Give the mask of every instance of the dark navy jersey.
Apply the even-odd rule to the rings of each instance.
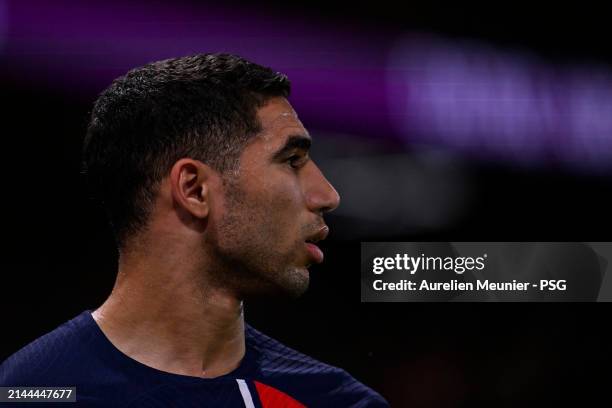
[[[76,403],[65,403],[66,406],[115,407],[230,407],[262,408],[281,407],[388,407],[387,402],[376,392],[357,381],[344,370],[319,362],[290,348],[246,325],[246,353],[239,367],[230,373],[216,378],[207,379],[164,372],[142,364],[119,351],[106,337],[90,314],[88,310],[31,343],[7,359],[0,367],[0,386],[34,386],[61,387],[76,386]],[[25,407],[27,403],[19,402],[16,406]]]

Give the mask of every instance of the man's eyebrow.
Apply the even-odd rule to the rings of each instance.
[[[310,148],[312,143],[312,139],[308,136],[304,135],[292,135],[287,138],[285,143],[274,155],[274,160],[282,157],[292,150],[296,149],[308,151]]]

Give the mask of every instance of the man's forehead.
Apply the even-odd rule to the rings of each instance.
[[[284,111],[280,113],[273,117],[268,118],[267,122],[262,122],[262,128],[267,129],[281,127],[303,127],[302,123],[295,112]]]
[[[289,104],[279,109],[281,107],[276,107],[272,109],[268,109],[262,108],[259,113],[259,118],[263,129],[280,126],[297,126],[304,127],[298,116]]]
[[[302,135],[308,139],[310,136],[300,120],[296,112],[286,100],[282,99],[275,99],[260,109],[258,113],[259,118],[262,129],[260,136],[265,139],[281,134],[287,137],[293,135]]]

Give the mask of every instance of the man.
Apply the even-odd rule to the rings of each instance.
[[[103,204],[115,233],[119,254],[118,276],[110,297],[96,311],[83,313],[11,356],[0,369],[0,385],[76,386],[77,401],[93,406],[131,406],[312,407],[388,406],[381,397],[342,370],[324,364],[291,349],[244,324],[243,300],[273,296],[298,296],[306,290],[309,281],[308,266],[323,261],[323,254],[315,243],[329,234],[322,215],[338,206],[340,197],[308,155],[311,138],[287,100],[291,86],[286,76],[229,54],[207,54],[155,62],[126,73],[101,94],[94,107],[84,146],[84,167],[93,195]]]

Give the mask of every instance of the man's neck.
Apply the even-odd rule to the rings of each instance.
[[[146,262],[129,256],[121,258],[118,276],[112,293],[105,303],[92,314],[94,318],[106,336],[118,349],[129,357],[155,369],[182,375],[211,378],[227,374],[238,367],[245,353],[244,322],[242,302],[226,291],[214,288],[205,282],[202,271],[195,267],[190,269],[180,262],[173,262],[167,255],[161,259],[149,256]]]

